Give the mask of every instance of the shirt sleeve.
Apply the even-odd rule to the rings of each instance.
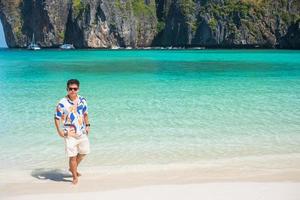
[[[84,104],[83,109],[83,113],[84,115],[88,114],[88,107],[86,99],[84,98],[83,100]]]
[[[57,107],[56,105],[56,110],[54,115],[55,119],[61,120],[60,119],[62,118],[64,105],[62,103],[58,103]]]

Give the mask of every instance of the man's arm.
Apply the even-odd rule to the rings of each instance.
[[[85,119],[83,119],[86,126],[86,131],[88,135],[89,133],[90,128],[89,124],[88,111],[88,107],[86,99],[84,99],[83,115],[83,117]]]
[[[84,116],[84,121],[86,125],[89,124],[88,113],[85,113]],[[89,133],[89,126],[86,126],[86,129],[88,135]]]
[[[86,112],[84,115],[84,120],[85,124],[89,124],[88,114]]]
[[[58,136],[64,137],[64,133],[61,129],[60,131],[59,125],[60,127],[60,119],[54,118],[55,122],[55,127],[56,125],[57,133],[60,135]]]
[[[84,117],[84,120],[85,124],[89,124],[89,118],[87,113],[85,113],[83,119]],[[85,128],[86,133],[89,134],[90,132],[90,128],[91,127],[87,126]]]

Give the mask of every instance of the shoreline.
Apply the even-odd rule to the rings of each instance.
[[[169,50],[196,50],[200,51],[211,50],[290,50],[299,51],[300,49],[300,48],[278,48],[258,47],[253,47],[255,46],[249,47],[240,46],[236,47],[206,47],[202,46],[190,47],[175,46],[159,47],[123,47],[103,48],[98,47],[100,48],[87,47],[71,49],[62,49],[56,46],[54,47],[43,47],[39,50],[35,50],[33,51],[50,50],[70,51],[83,50],[110,50],[119,51],[123,50],[127,51],[134,50],[162,50],[162,51]],[[23,50],[32,51],[26,47],[0,47],[0,49]]]

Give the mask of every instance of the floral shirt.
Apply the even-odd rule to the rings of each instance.
[[[88,110],[87,103],[86,99],[79,95],[78,96],[78,100],[77,105],[67,96],[61,99],[56,107],[55,118],[61,120],[63,120],[62,121],[64,125],[64,130],[67,130],[73,127],[78,135],[81,135],[85,133],[85,128],[84,115],[88,114]]]

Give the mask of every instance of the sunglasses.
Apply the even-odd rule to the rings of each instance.
[[[69,87],[68,90],[71,91],[73,90],[76,91],[79,89],[77,88],[73,88]]]

